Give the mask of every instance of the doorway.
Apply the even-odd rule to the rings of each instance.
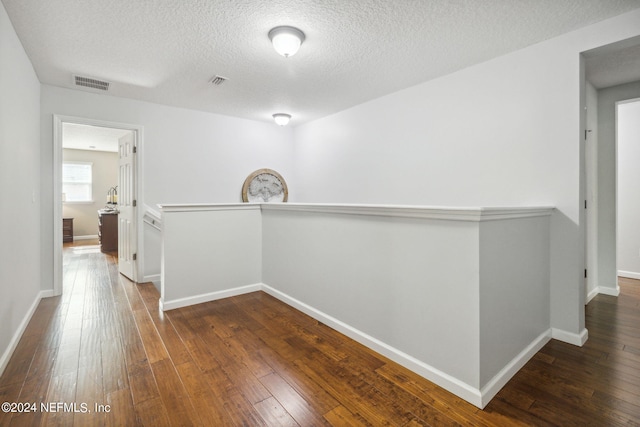
[[[616,102],[616,204],[616,229],[616,262],[617,276],[632,279],[640,279],[640,199],[638,195],[640,191],[640,148],[640,98]]]
[[[585,77],[587,83],[583,89],[587,106],[586,129],[593,131],[585,134],[587,141],[587,158],[586,164],[587,182],[585,198],[588,202],[587,215],[586,263],[588,270],[588,283],[585,290],[585,302],[587,303],[598,294],[617,296],[621,290],[618,285],[617,238],[617,194],[616,111],[618,102],[638,98],[640,93],[640,36],[602,46],[583,52]]]
[[[69,219],[73,218],[74,234],[81,239],[96,239],[101,235],[98,211],[111,215],[108,220],[116,219],[114,230],[104,232],[115,233],[107,238],[117,242],[119,272],[137,283],[140,266],[138,262],[139,220],[136,207],[139,191],[139,157],[137,153],[141,144],[142,127],[134,125],[101,121],[76,117],[54,116],[54,224],[54,295],[62,294],[62,284],[63,262],[62,256],[63,240],[63,223],[68,229]],[[63,181],[63,165],[68,168],[85,169],[85,178],[88,170],[91,190],[82,189],[82,182],[78,185]],[[105,164],[109,163],[114,168],[104,175]],[[84,157],[86,161],[81,161],[80,157]],[[84,187],[88,187],[84,178]],[[81,193],[89,191],[89,195]]]

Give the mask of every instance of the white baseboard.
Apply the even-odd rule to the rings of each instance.
[[[453,393],[476,406],[483,408],[483,400],[480,390],[469,385],[452,376],[445,373],[397,349],[386,344],[371,336],[348,325],[341,321],[267,285],[263,283],[262,290],[276,298],[340,332],[427,379]]]
[[[523,350],[513,359],[481,389],[481,408],[484,408],[490,401],[507,383],[539,350],[543,348],[546,343],[550,341],[552,334],[551,329],[544,332],[539,336]]]
[[[47,298],[51,297],[56,296],[54,290],[52,289],[48,290],[46,290],[40,291],[39,298],[40,299]]]
[[[588,329],[583,329],[580,334],[573,333],[555,328],[551,328],[551,338],[581,347],[587,341],[588,337]]]
[[[640,281],[640,273],[627,271],[623,271],[619,270],[617,274],[622,277],[634,279],[639,279]]]
[[[599,294],[599,291],[597,287],[596,287],[587,294],[585,304],[586,305],[596,296]]]
[[[579,335],[572,334],[557,330],[548,330],[540,335],[513,359],[480,390],[371,336],[317,309],[263,283],[251,285],[180,299],[164,302],[160,301],[160,309],[164,311],[210,301],[262,290],[268,294],[293,307],[390,359],[465,400],[470,403],[482,409],[500,390],[530,359],[538,351],[552,338],[573,343],[569,340],[586,340],[586,329]]]
[[[21,338],[39,303],[42,298],[53,296],[53,290],[47,290],[45,291],[40,291],[26,313],[10,341],[8,346],[0,358],[0,376],[3,373]]]
[[[620,292],[620,288],[616,283],[615,288],[603,287],[601,286],[597,288],[598,293],[613,296],[619,296]]]
[[[614,296],[619,296],[620,292],[619,286],[616,283],[615,288],[605,287],[601,286],[597,287],[588,293],[585,304],[588,304],[593,298],[599,294]]]
[[[87,240],[98,239],[98,235],[85,235],[83,236],[74,236],[73,239],[76,240]]]
[[[142,283],[153,282],[160,282],[161,280],[161,274],[155,274],[153,275],[147,275],[143,276],[143,278]]]
[[[165,311],[216,300],[262,290],[262,284],[258,283],[259,284],[248,285],[226,290],[197,295],[192,297],[182,298],[173,300],[165,301],[161,298],[159,304],[160,310]]]

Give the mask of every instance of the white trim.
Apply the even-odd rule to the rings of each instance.
[[[615,288],[613,288],[605,287],[601,286],[597,288],[598,293],[601,294],[613,296],[619,296],[620,292],[620,288],[616,283]]]
[[[347,324],[265,284],[262,284],[262,290],[272,296],[312,317],[399,364],[455,394],[465,400],[477,406],[482,407],[482,398],[480,390],[419,360],[373,337],[352,327]]]
[[[150,217],[159,221],[161,220],[161,213],[153,209],[147,205],[144,205],[145,209],[145,215],[149,215]]]
[[[289,211],[357,215],[427,219],[433,219],[477,222],[482,221],[512,219],[545,216],[553,214],[554,208],[549,206],[537,207],[443,207],[392,205],[330,204],[288,203],[219,203],[209,204],[201,203],[199,204],[162,204],[157,206],[164,212],[206,211],[217,210],[232,210],[255,209],[279,211]]]
[[[155,274],[151,275],[145,275],[142,280],[143,283],[152,282],[160,282],[161,280],[161,274]]]
[[[620,289],[618,285],[617,284],[615,288],[603,287],[601,286],[597,287],[590,292],[587,296],[585,305],[589,303],[594,297],[600,294],[613,296],[617,297],[620,293]]]
[[[47,298],[49,298],[55,296],[53,290],[43,290],[39,292],[40,298],[40,299]]]
[[[85,235],[83,236],[73,236],[74,240],[88,240],[97,239],[98,237],[98,235]]]
[[[580,334],[573,333],[555,328],[551,328],[551,335],[553,339],[554,339],[581,347],[587,341],[588,337],[588,329],[583,329]]]
[[[154,210],[148,206],[144,205],[143,221],[147,224],[156,229],[161,231],[162,225],[162,218],[160,213]]]
[[[230,289],[219,291],[168,301],[164,301],[160,298],[159,306],[161,311],[166,311],[211,301],[262,290],[262,284],[258,283],[259,284],[248,285]]]
[[[459,207],[388,205],[333,204],[274,203],[266,203],[262,205],[262,210],[293,211],[355,215],[394,217],[462,221],[471,221],[475,222],[545,216],[551,215],[555,208],[546,206],[542,207]]]
[[[62,123],[71,123],[129,130],[134,131],[136,135],[137,154],[136,159],[136,199],[138,206],[143,206],[143,160],[141,154],[143,150],[144,132],[143,126],[78,117],[53,114],[53,177],[52,181],[53,189],[53,295],[62,295],[62,250],[63,246],[62,233],[62,227],[55,225],[62,223],[62,142]],[[142,218],[142,209],[137,209],[135,217],[137,238],[136,249],[137,256],[136,267],[134,271],[134,281],[138,280],[144,270],[144,254]]]
[[[159,300],[159,310],[164,311],[244,294],[259,291],[263,291],[290,306],[297,309],[401,365],[480,408],[484,408],[499,391],[552,337],[559,339],[568,337],[573,338],[572,334],[550,329],[544,332],[535,339],[513,359],[480,390],[381,341],[335,318],[264,283],[259,283],[166,302]],[[586,342],[586,328],[580,336]]]
[[[640,273],[636,272],[632,272],[628,271],[618,270],[617,275],[618,273],[618,276],[627,278],[636,279],[640,279]]]
[[[596,295],[599,284],[598,226],[599,191],[598,186],[598,147],[597,142],[598,138],[597,107],[597,90],[586,81],[581,90],[584,92],[584,105],[585,109],[584,122],[585,139],[584,146],[584,199],[587,204],[585,211],[585,218],[584,225],[581,225],[581,232],[584,236],[584,251],[586,267],[589,274],[585,279],[585,306]],[[596,105],[587,105],[588,91],[588,84],[596,94]],[[596,123],[591,123],[588,107],[595,107]]]
[[[17,346],[42,298],[50,297],[54,295],[52,290],[45,290],[38,293],[34,301],[23,318],[18,327],[18,328],[11,339],[5,351],[0,358],[0,376],[2,375]]]
[[[599,289],[596,287],[587,294],[586,299],[585,305],[589,304],[589,303],[593,298],[599,294]]]
[[[236,210],[261,210],[261,204],[257,203],[203,203],[193,203],[191,204],[158,204],[157,206],[161,209],[163,213],[178,212],[201,211],[213,211]]]
[[[555,208],[549,206],[533,207],[461,207],[427,206],[383,205],[330,204],[316,203],[262,203],[262,210],[290,211],[324,213],[351,215],[360,215],[428,219],[437,219],[453,221],[475,221],[473,222],[507,219],[525,218],[551,215]]]
[[[513,359],[481,389],[481,408],[484,408],[491,400],[507,383],[532,357],[550,341],[552,332],[553,331],[549,330],[544,332],[533,341]]]
[[[54,134],[53,137],[53,175],[52,179],[53,191],[53,279],[53,291],[54,295],[62,295],[62,249],[63,245],[62,228],[57,225],[62,224],[62,205],[62,144],[63,118],[53,115],[53,121]]]

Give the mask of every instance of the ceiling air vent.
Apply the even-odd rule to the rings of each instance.
[[[228,78],[221,76],[217,75],[211,79],[211,83],[214,85],[218,86],[224,83],[227,79]]]
[[[88,77],[74,75],[74,83],[76,86],[80,86],[104,91],[108,91],[110,86],[110,82],[100,80]]]

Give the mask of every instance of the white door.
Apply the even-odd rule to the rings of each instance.
[[[135,282],[136,280],[136,270],[135,266],[136,256],[137,240],[135,214],[136,216],[135,167],[135,157],[136,153],[135,144],[136,135],[135,132],[131,132],[119,139],[119,163],[118,196],[119,219],[118,230],[118,242],[119,272]]]

